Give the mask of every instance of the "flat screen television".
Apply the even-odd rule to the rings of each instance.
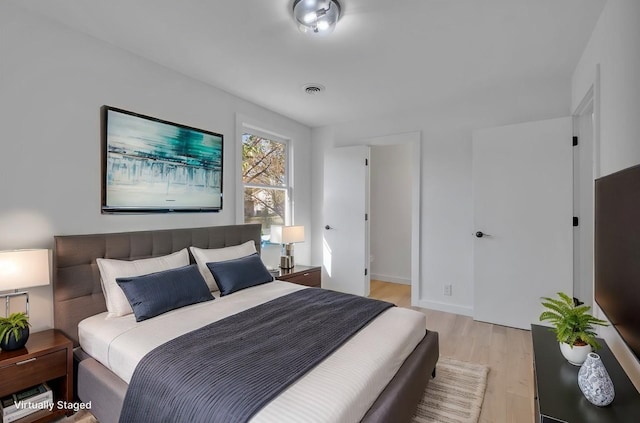
[[[595,183],[595,300],[636,357],[640,360],[640,165],[638,165],[598,179]]]
[[[154,213],[177,212],[216,212],[222,210],[223,164],[223,135],[103,105],[102,110],[102,213]]]

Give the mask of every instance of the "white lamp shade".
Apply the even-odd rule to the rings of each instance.
[[[271,236],[270,241],[273,243],[277,243],[286,244],[293,243],[304,242],[304,226],[286,226],[273,225],[271,228]]]
[[[36,249],[32,250],[0,251],[0,291],[14,290],[31,287],[47,285],[50,283],[49,258],[49,250],[45,249]]]

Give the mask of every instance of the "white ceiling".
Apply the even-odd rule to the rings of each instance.
[[[464,99],[466,93],[499,86],[539,86],[542,81],[566,78],[567,84],[606,0],[342,0],[344,14],[333,34],[323,39],[311,38],[299,32],[292,19],[291,0],[13,0],[18,4],[86,33],[313,127],[365,118],[395,115],[418,109],[432,109],[443,103],[449,104],[455,99]],[[323,94],[311,96],[303,92],[302,86],[309,82],[323,84],[327,89]]]

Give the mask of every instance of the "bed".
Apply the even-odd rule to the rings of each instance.
[[[129,331],[139,327],[131,318],[117,320],[124,329],[102,328],[107,332],[122,329],[123,334],[129,333],[130,339],[142,338],[146,347],[127,347],[126,335],[112,334],[112,340],[89,342],[90,334],[99,332],[107,308],[102,290],[96,258],[127,260],[164,256],[191,246],[204,249],[222,248],[241,244],[253,240],[258,251],[260,247],[260,225],[232,225],[226,226],[106,234],[55,236],[53,280],[55,326],[74,341],[76,395],[79,400],[92,403],[92,413],[103,423],[118,422],[128,387],[128,382],[135,365],[128,364],[130,354],[141,356],[164,339],[150,341],[146,336],[132,335]],[[414,329],[406,330],[407,344],[386,352],[391,356],[402,355],[395,364],[381,363],[382,370],[375,370],[384,379],[384,373],[394,369],[381,386],[374,387],[372,392],[364,392],[366,387],[355,388],[347,386],[345,392],[356,391],[353,404],[344,403],[342,407],[357,414],[343,420],[368,422],[408,422],[420,399],[438,360],[438,333],[424,330],[424,323],[420,337],[416,338]],[[329,375],[337,373],[331,366],[332,362],[339,367],[343,355],[363,353],[356,348],[375,350],[376,335],[382,331],[411,325],[400,320],[389,320],[391,314],[400,319],[415,320],[416,316],[409,310],[394,308],[400,312],[383,313],[328,358],[307,374],[290,389],[284,392],[250,421],[267,422],[282,420],[292,404],[305,404],[299,400],[306,397],[307,406],[300,406],[299,413],[327,410],[333,407]],[[262,286],[251,288],[199,305],[186,307],[169,313],[189,313],[191,308],[229,309],[232,315],[238,306],[249,308],[273,298],[305,288],[285,282],[276,281]],[[296,390],[314,378],[324,382],[325,386],[296,394]],[[342,421],[334,415],[330,413],[325,416],[326,421]],[[362,369],[349,365],[345,369],[353,368],[353,380]],[[160,319],[147,321],[149,327],[162,324]],[[80,344],[79,323],[82,327],[84,349]],[[300,415],[287,415],[291,421],[301,419]],[[191,329],[179,326],[178,332]],[[335,389],[334,395],[343,396]],[[360,402],[359,397],[370,398]],[[118,349],[116,339],[121,339]]]

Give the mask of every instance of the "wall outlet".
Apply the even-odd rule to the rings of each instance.
[[[446,296],[452,296],[452,285],[450,284],[445,284],[443,288],[443,294]]]

